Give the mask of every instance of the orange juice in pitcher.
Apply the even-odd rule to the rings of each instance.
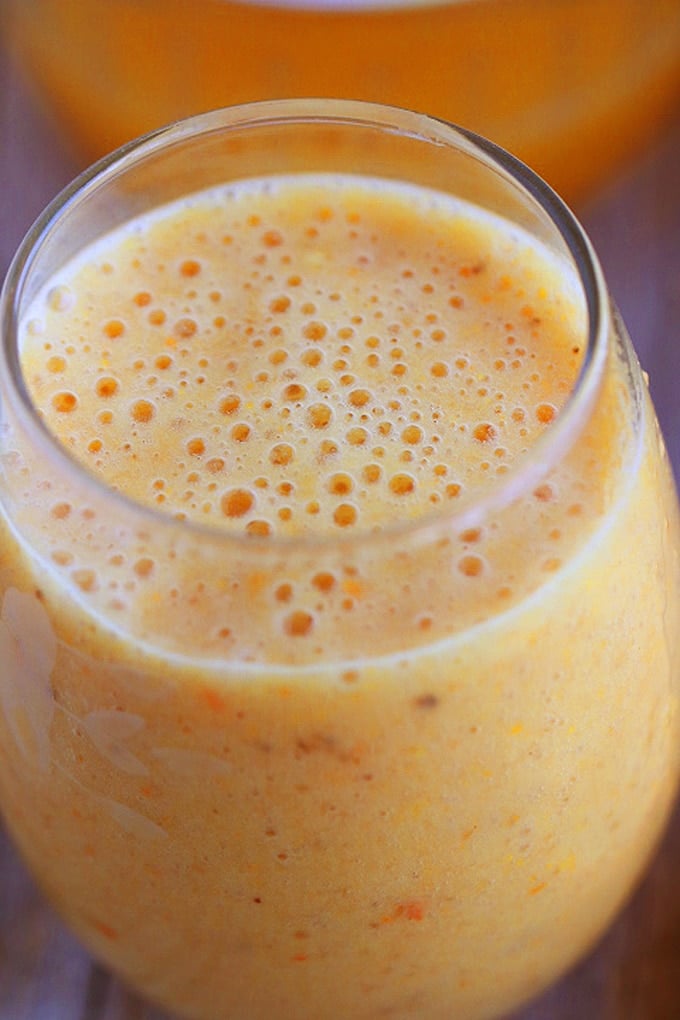
[[[175,119],[224,105],[262,99],[314,96],[360,99],[395,104],[443,118],[486,135],[526,161],[569,199],[583,194],[644,144],[673,109],[680,93],[680,9],[674,0],[454,0],[443,2],[388,0],[283,0],[276,2],[209,0],[10,0],[14,37],[25,62],[65,130],[87,157],[98,156],[131,138]]]

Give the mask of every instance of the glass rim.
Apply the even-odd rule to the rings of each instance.
[[[270,100],[223,107],[178,120],[125,143],[83,170],[47,204],[24,236],[9,267],[0,296],[0,381],[8,380],[8,392],[27,436],[91,492],[126,514],[137,514],[141,522],[226,545],[284,551],[391,542],[398,537],[428,536],[446,524],[448,530],[462,530],[480,523],[490,511],[501,509],[536,485],[570,448],[584,425],[598,392],[607,355],[611,320],[608,292],[600,264],[588,236],[573,212],[548,183],[519,159],[487,138],[446,120],[404,108],[356,100],[311,98]],[[305,531],[296,535],[251,536],[188,518],[183,519],[132,498],[113,487],[71,454],[42,420],[26,386],[19,355],[19,309],[26,277],[40,254],[43,241],[80,197],[94,191],[150,156],[187,139],[226,131],[297,123],[357,126],[410,136],[434,144],[455,147],[518,185],[549,219],[569,253],[583,293],[586,315],[585,350],[579,373],[565,401],[549,428],[507,471],[461,508],[434,509],[411,519],[395,518],[379,528],[336,532]]]

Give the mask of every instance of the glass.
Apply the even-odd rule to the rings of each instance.
[[[412,108],[459,123],[490,137],[529,163],[567,199],[580,198],[642,148],[676,108],[680,87],[680,15],[676,0],[471,0],[448,2],[305,0],[271,3],[216,0],[111,0],[98,4],[76,0],[20,0],[12,5],[14,34],[20,54],[54,115],[88,158],[98,157],[131,138],[176,119],[230,104],[285,97],[339,96]]]
[[[0,391],[0,802],[7,825],[42,888],[90,950],[152,999],[195,1020],[373,1017],[382,1013],[475,1020],[497,1017],[538,992],[589,948],[628,896],[659,838],[674,796],[678,773],[679,522],[674,487],[643,379],[587,238],[561,200],[525,166],[480,137],[415,113],[354,102],[309,99],[231,108],[180,123],[123,148],[82,175],[42,214],[17,255],[3,289]],[[584,354],[576,386],[539,440],[507,470],[489,471],[490,481],[411,521],[399,514],[383,527],[253,538],[163,512],[107,485],[57,441],[33,403],[20,357],[20,335],[41,334],[33,310],[40,294],[56,316],[70,307],[58,274],[84,248],[102,280],[116,280],[100,245],[111,230],[185,196],[246,178],[320,174],[331,197],[338,174],[382,179],[375,203],[392,183],[434,189],[481,208],[548,251],[572,305]],[[110,319],[107,348],[120,336]]]

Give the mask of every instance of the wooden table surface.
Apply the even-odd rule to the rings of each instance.
[[[633,336],[640,358],[652,381],[652,391],[676,473],[680,478],[680,112],[663,137],[587,204],[577,209],[599,253],[613,294]],[[675,813],[662,846],[634,898],[592,954],[541,999],[513,1016],[512,1020],[679,1020],[680,1008],[680,807]],[[0,1020],[163,1020],[163,1015],[142,1003],[88,957],[54,915],[30,880],[0,825]],[[77,157],[67,151],[46,114],[37,105],[0,49],[0,282],[19,239],[42,207],[80,168]]]

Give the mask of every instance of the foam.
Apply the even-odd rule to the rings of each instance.
[[[478,210],[434,193],[360,178],[299,177],[242,184],[192,197],[122,228],[78,256],[37,298],[25,320],[20,349],[27,385],[49,428],[81,463],[111,487],[171,518],[205,523],[255,542],[282,537],[362,535],[403,520],[422,520],[486,491],[550,428],[571,390],[581,365],[584,312],[573,274],[558,257],[517,229]],[[578,506],[588,517],[589,484],[559,476],[528,492],[513,528],[526,516],[541,557],[524,579],[525,558],[514,540],[509,559],[494,527],[468,527],[451,539],[451,568],[461,588],[444,583],[441,612],[415,591],[416,557],[383,593],[380,614],[405,613],[403,628],[418,631],[417,642],[436,640],[447,614],[464,626],[476,623],[485,604],[491,615],[561,569],[572,553]],[[67,531],[87,511],[73,499],[54,502],[51,568],[66,573],[79,602],[121,634],[141,613],[163,614],[152,606],[161,593],[175,619],[185,599],[205,606],[207,586],[189,577],[176,589],[162,552],[143,547],[95,564],[82,562],[70,552]],[[320,567],[314,575],[274,581],[267,597],[281,607],[277,626],[284,640],[315,642],[313,658],[329,651],[339,620],[357,615],[363,582]],[[206,630],[202,655],[209,662],[222,646],[233,655],[238,628],[215,620]],[[240,661],[271,653],[246,648]]]

